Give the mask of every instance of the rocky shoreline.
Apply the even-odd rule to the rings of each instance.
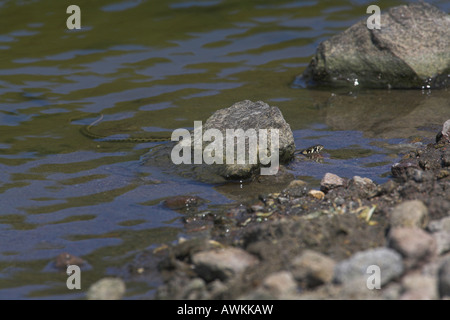
[[[262,195],[246,204],[236,206],[220,213],[184,216],[186,227],[193,225],[199,230],[191,240],[181,239],[175,245],[164,245],[151,252],[143,253],[127,266],[128,278],[154,276],[155,264],[165,283],[156,290],[155,299],[447,299],[450,295],[450,121],[446,121],[434,143],[407,153],[400,162],[392,166],[392,179],[379,185],[366,178],[356,177],[344,179],[329,173],[324,176],[320,190],[311,190],[305,182],[295,179],[281,192]],[[166,205],[176,205],[179,201],[195,207],[201,200],[187,197]],[[373,266],[378,267],[378,284],[376,279],[377,273]]]

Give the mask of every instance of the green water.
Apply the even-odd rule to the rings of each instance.
[[[261,100],[279,107],[293,131],[298,149],[321,142],[327,151],[325,163],[293,163],[290,168],[292,173],[316,184],[327,171],[347,177],[361,174],[382,183],[389,174],[389,164],[399,156],[388,147],[416,136],[433,137],[437,128],[450,116],[449,91],[372,91],[336,92],[332,90],[306,90],[296,85],[295,78],[304,70],[319,43],[365,17],[369,1],[246,1],[238,0],[176,1],[44,1],[0,1],[0,299],[52,298],[65,299],[82,298],[90,284],[106,275],[121,275],[122,270],[138,253],[175,240],[184,234],[181,214],[164,207],[161,203],[167,196],[192,194],[207,199],[204,210],[247,198],[252,192],[238,185],[214,186],[186,179],[152,166],[141,169],[140,158],[156,143],[128,144],[93,141],[80,134],[79,129],[104,114],[104,119],[94,129],[101,133],[144,136],[156,131],[170,132],[177,128],[192,128],[195,120],[205,121],[213,112],[241,100]],[[69,291],[66,286],[67,274],[53,269],[52,262],[60,252],[69,252],[85,259],[88,263],[82,270],[82,291]],[[159,279],[155,276],[140,282],[128,282],[126,298],[150,296]],[[81,30],[68,30],[66,8],[75,3],[81,8]],[[398,1],[378,1],[381,10],[406,2]],[[448,12],[450,6],[446,0],[429,2]]]

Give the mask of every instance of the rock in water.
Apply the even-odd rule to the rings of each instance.
[[[172,142],[151,150],[144,158],[144,163],[148,163],[165,168],[172,173],[178,174],[185,177],[211,183],[221,183],[228,179],[233,180],[247,179],[260,174],[264,174],[262,170],[273,171],[273,173],[264,173],[270,175],[278,173],[278,164],[286,163],[294,156],[295,146],[292,130],[283,117],[280,110],[261,101],[255,102],[245,100],[234,104],[230,107],[216,111],[201,127],[202,132],[194,130],[185,138],[180,138],[180,142]],[[234,148],[234,156],[227,157],[227,144],[228,140]],[[189,156],[178,164],[174,164],[173,155],[180,158],[184,156],[185,151]],[[227,131],[240,137],[227,139]],[[250,143],[248,138],[254,131],[255,143]],[[238,154],[243,155],[244,163],[239,163]],[[250,161],[250,153],[257,156]],[[273,142],[274,150],[279,152],[271,153]],[[274,134],[278,131],[278,140]],[[276,148],[276,141],[278,141],[278,148]],[[261,158],[261,154],[267,158]],[[261,137],[267,138],[262,140]]]
[[[204,124],[203,130],[216,129],[222,133],[224,150],[222,157],[223,164],[213,165],[219,174],[226,178],[248,178],[251,174],[262,167],[260,156],[261,140],[261,129],[267,130],[267,145],[266,154],[270,156],[270,150],[272,139],[271,134],[273,129],[277,129],[279,138],[278,163],[284,163],[288,161],[293,157],[295,149],[295,144],[292,131],[289,125],[282,116],[281,112],[277,107],[273,107],[261,101],[254,102],[247,100],[235,103],[230,107],[216,111]],[[237,157],[239,151],[237,148],[232,163],[228,165],[226,156],[227,152],[226,148],[227,144],[227,130],[237,130],[241,129],[245,132],[254,129],[258,138],[257,148],[252,150],[248,141],[246,139],[244,153],[246,164],[238,164]],[[258,151],[256,164],[249,161],[249,151]],[[208,146],[203,143],[203,151]]]
[[[450,86],[450,79],[448,75],[450,71],[450,18],[446,13],[431,5],[423,2],[419,2],[392,8],[380,16],[380,29],[368,29],[366,19],[360,21],[343,32],[330,38],[320,44],[315,55],[303,75],[304,80],[310,85],[321,85],[352,86],[359,85],[378,88],[441,88]]]

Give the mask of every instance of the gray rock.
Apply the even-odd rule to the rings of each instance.
[[[87,300],[120,300],[123,296],[125,292],[126,288],[124,281],[122,279],[118,278],[107,277],[100,280],[91,285],[87,293]]]
[[[443,219],[430,221],[429,225],[428,225],[427,229],[431,232],[445,231],[450,233],[450,217],[444,217]]]
[[[439,283],[438,285],[440,297],[443,298],[445,297],[450,298],[450,258],[447,258],[442,264],[439,269],[438,275]]]
[[[334,188],[340,187],[345,185],[345,180],[342,178],[334,174],[330,173],[326,173],[322,179],[321,182],[321,188],[320,186],[321,191],[326,192]]]
[[[449,86],[450,80],[447,76],[450,72],[450,19],[446,13],[431,5],[423,2],[392,7],[380,16],[381,28],[370,30],[367,26],[367,19],[360,21],[343,32],[330,38],[320,44],[315,55],[303,75],[304,79],[310,84],[318,84],[354,86],[358,84],[364,86],[382,88],[436,88]]]
[[[366,288],[368,278],[373,274],[368,271],[369,266],[374,265],[380,267],[380,284],[383,285],[400,276],[404,270],[402,259],[400,255],[392,249],[384,248],[378,248],[359,252],[350,257],[350,258],[340,262],[335,266],[334,278],[337,283],[353,285],[358,282],[361,287]]]
[[[202,278],[207,281],[212,281],[216,279],[223,281],[225,281],[234,276],[241,273],[247,268],[253,266],[258,263],[258,259],[252,255],[241,249],[237,248],[227,248],[222,250],[214,250],[204,251],[197,253],[192,256],[192,261],[194,265],[196,273]]]
[[[391,172],[394,177],[400,177],[407,173],[408,170],[420,170],[420,167],[417,160],[413,159],[402,159],[401,161],[396,163],[391,166]]]
[[[399,227],[390,229],[388,242],[389,246],[401,254],[404,258],[404,263],[406,268],[411,268],[420,266],[429,261],[434,257],[436,250],[436,243],[434,239],[431,235],[419,228],[411,228]]]
[[[450,233],[447,231],[439,231],[432,234],[432,235],[436,243],[436,254],[441,255],[449,251],[450,251]]]
[[[318,252],[310,250],[305,250],[301,255],[293,259],[291,267],[291,271],[295,279],[300,282],[305,282],[306,286],[311,288],[320,285],[331,282],[333,280],[335,264],[334,260]]]
[[[442,141],[445,142],[450,142],[450,119],[445,122],[441,131],[437,134],[436,138],[436,142],[438,143]]]
[[[285,163],[293,157],[295,149],[295,144],[292,131],[289,125],[282,116],[281,112],[277,107],[273,107],[261,101],[254,102],[246,100],[234,104],[230,107],[216,111],[203,125],[203,130],[216,129],[222,133],[224,150],[222,157],[223,164],[219,165],[212,165],[217,170],[218,174],[226,178],[232,178],[236,179],[249,177],[252,173],[261,168],[262,164],[260,161],[258,152],[258,160],[256,164],[249,163],[248,156],[250,150],[248,141],[246,141],[245,148],[246,164],[237,164],[237,159],[238,151],[234,155],[234,160],[232,164],[227,164],[226,153],[226,131],[229,129],[233,130],[240,129],[246,131],[250,129],[254,129],[258,135],[261,129],[271,130],[278,129],[279,133],[279,163]],[[265,153],[270,155],[271,138],[269,134],[267,140],[268,144]],[[204,142],[202,151],[207,146]]]
[[[402,203],[396,206],[391,213],[389,218],[391,227],[415,227],[424,228],[428,225],[429,215],[428,210],[422,201],[418,200],[410,200]]]

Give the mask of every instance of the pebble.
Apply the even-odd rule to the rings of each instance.
[[[406,173],[407,170],[411,168],[414,169],[420,169],[418,162],[416,160],[408,159],[402,159],[401,161],[391,166],[391,172],[394,177],[399,177]]]
[[[316,190],[310,190],[308,193],[308,195],[319,200],[320,200],[324,199],[325,195],[322,191]]]
[[[441,255],[449,251],[450,251],[450,232],[448,231],[439,231],[432,234],[432,235],[436,243],[436,254]]]
[[[124,281],[122,279],[118,278],[107,277],[100,280],[91,285],[87,293],[87,300],[120,300],[123,296],[125,292],[126,288]]]
[[[414,273],[405,276],[402,280],[402,293],[399,299],[404,300],[432,300],[437,299],[438,295],[437,285],[436,280],[433,276]]]
[[[320,185],[321,185],[320,189],[324,192],[328,192],[330,190],[334,188],[340,187],[345,185],[345,180],[342,178],[334,174],[330,173],[326,173],[322,179]]]
[[[173,210],[186,209],[190,207],[194,207],[198,206],[204,202],[204,200],[199,197],[195,196],[174,196],[164,200],[163,204],[168,208]]]
[[[276,272],[269,275],[265,278],[262,284],[263,290],[267,290],[272,296],[276,297],[280,297],[280,296],[294,293],[297,289],[297,284],[293,276],[290,272],[286,271],[279,271],[281,272]]]
[[[333,280],[334,270],[336,264],[334,260],[321,253],[311,250],[304,250],[302,254],[293,259],[291,269],[291,271],[295,279],[300,282],[305,282],[306,286],[312,288],[324,284],[329,283]]]
[[[307,182],[298,179],[296,180],[291,181],[287,187],[288,188],[292,188],[303,187],[307,185]]]
[[[443,128],[442,129],[438,134],[436,138],[436,142],[438,143],[442,141],[446,142],[450,142],[450,119],[443,124]]]
[[[217,279],[224,281],[242,272],[247,268],[253,266],[258,263],[258,259],[254,256],[241,249],[232,247],[224,249],[204,251],[196,253],[192,256],[192,261],[198,275],[206,281],[211,281]]]
[[[363,178],[359,176],[354,176],[351,180],[352,183],[355,184],[360,185],[364,187],[375,186],[374,182],[370,179],[365,177]]]
[[[446,217],[439,220],[435,220],[431,221],[430,222],[427,228],[430,232],[434,232],[443,231],[450,232],[450,217]]]
[[[428,210],[422,201],[418,200],[410,200],[402,203],[396,206],[392,211],[390,215],[390,227],[415,227],[424,228],[427,226],[429,218]]]
[[[442,264],[439,269],[438,275],[439,281],[439,293],[441,298],[445,297],[450,298],[450,258],[447,258]]]
[[[368,271],[368,267],[374,265],[379,266],[381,275],[380,278],[380,284],[383,285],[396,278],[402,275],[404,270],[402,259],[400,255],[395,251],[391,249],[382,247],[359,252],[353,255],[349,258],[338,263],[335,268],[334,273],[334,280],[338,283],[345,284],[349,283],[353,284],[358,283],[366,288],[368,277],[372,275],[372,273]]]
[[[390,230],[388,242],[390,247],[400,253],[404,258],[404,263],[406,268],[412,268],[420,266],[429,261],[430,261],[435,254],[436,250],[436,243],[434,239],[430,234],[419,228],[412,228],[398,227]]]
[[[65,252],[58,255],[55,260],[55,267],[59,269],[67,269],[68,264],[69,265],[76,265],[80,267],[86,262],[82,259],[74,255]]]

